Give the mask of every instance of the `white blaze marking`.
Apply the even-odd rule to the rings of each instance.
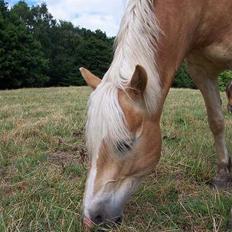
[[[96,162],[97,164],[96,160],[92,162],[91,168],[88,177],[85,191],[84,206],[84,215],[89,218],[90,218],[89,212],[88,211],[90,207],[91,203],[92,200],[93,202],[94,194],[94,186],[97,173],[97,169]]]

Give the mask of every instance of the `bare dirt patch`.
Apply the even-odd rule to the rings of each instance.
[[[75,164],[81,165],[85,165],[88,161],[87,151],[85,147],[81,145],[77,145],[79,146],[71,146],[69,150],[68,148],[68,151],[57,151],[54,153],[49,155],[48,157],[48,161],[54,164],[64,167],[68,165]],[[63,140],[58,142],[64,144]]]
[[[83,138],[84,136],[84,128],[81,128],[81,129],[73,131],[73,137],[79,138]]]
[[[56,152],[48,156],[48,161],[52,163],[57,165],[66,166],[72,164],[79,164],[79,161],[77,156],[72,154],[69,153],[71,152],[67,152],[59,151],[57,152]]]
[[[0,183],[0,189],[4,194],[9,195],[13,195],[17,192],[23,192],[27,190],[28,188],[28,183],[25,181],[20,182],[13,184],[11,184],[7,182],[3,181],[4,182]]]

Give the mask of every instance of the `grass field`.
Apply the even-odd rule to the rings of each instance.
[[[0,92],[0,231],[24,231],[82,231],[81,220],[81,204],[86,176],[87,158],[84,143],[84,129],[87,99],[90,92],[88,88],[73,88],[28,89]],[[232,206],[232,193],[228,191],[218,192],[209,188],[206,183],[214,177],[216,158],[211,135],[209,130],[203,101],[199,92],[190,90],[172,90],[166,102],[162,122],[164,140],[163,145],[162,158],[154,174],[147,177],[143,184],[126,207],[124,220],[122,226],[111,231],[134,232],[157,232],[180,231],[188,232],[223,231],[229,231],[228,226],[230,220],[229,213]],[[226,113],[226,97],[222,94],[227,128],[226,133],[229,147],[232,152],[232,116]]]

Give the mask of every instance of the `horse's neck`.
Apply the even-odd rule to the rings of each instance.
[[[163,33],[160,38],[158,46],[158,52],[156,61],[160,76],[160,79],[163,87],[162,92],[163,102],[167,94],[173,81],[174,76],[176,71],[183,61],[186,55],[192,44],[192,39],[191,37],[193,33],[194,27],[193,21],[189,15],[188,8],[185,9],[183,5],[186,5],[181,1],[173,1],[160,1],[158,0],[155,5],[156,16]],[[190,13],[193,14],[193,12]]]
[[[187,56],[194,50],[198,50],[203,56],[205,47],[211,46],[214,42],[223,38],[228,31],[232,31],[230,27],[230,23],[232,19],[231,11],[232,9],[232,0],[224,0],[219,2],[216,0],[189,0],[171,1],[155,0],[155,11],[157,19],[164,35],[160,39],[156,63],[158,68],[163,88],[162,90],[163,94],[163,98],[164,100],[173,81],[175,72]],[[212,56],[217,56],[220,51],[216,51]],[[212,57],[213,60],[216,57]]]
[[[110,69],[106,75],[108,80],[115,82],[119,85],[125,85],[129,82],[136,64],[143,65],[148,73],[148,88],[151,88],[148,92],[149,104],[154,105],[150,107],[153,110],[158,108],[162,110],[163,103],[173,81],[174,75],[176,71],[190,51],[195,48],[203,46],[209,38],[210,32],[213,27],[220,26],[215,24],[211,25],[210,21],[215,14],[214,11],[216,9],[210,1],[217,1],[215,0],[187,0],[171,1],[155,0],[155,16],[162,31],[158,37],[158,43],[154,45],[146,39],[151,27],[150,22],[147,30],[147,23],[152,21],[153,16],[151,17],[148,12],[148,5],[144,7],[145,3],[149,3],[153,2],[149,0],[143,2],[130,0],[128,11],[127,11],[118,37],[119,41],[114,60]],[[145,57],[151,50],[151,46],[155,46],[155,60],[150,56]],[[210,7],[211,13],[204,11],[204,7],[210,3]],[[153,31],[153,38],[157,39],[156,35]],[[211,19],[206,20],[210,15]],[[137,11],[140,15],[135,15]],[[155,62],[157,69],[151,67],[155,67]],[[138,11],[136,8],[141,7]],[[137,19],[142,16],[141,20]],[[134,32],[136,28],[138,32]],[[156,99],[161,98],[161,100]]]
[[[179,13],[184,1],[178,1],[174,4],[169,1],[158,0],[154,1],[155,5],[153,10],[151,4],[151,0],[144,1],[142,5],[140,0],[136,1],[130,0],[124,17],[122,21],[121,28],[117,40],[117,45],[114,59],[105,79],[113,82],[120,86],[124,86],[130,81],[136,64],[142,65],[145,69],[148,75],[148,84],[145,98],[146,98],[151,111],[155,112],[157,109],[162,110],[162,106],[165,98],[171,85],[174,74],[176,70],[183,60],[190,45],[188,36],[191,31],[188,24],[184,25],[183,15]],[[188,13],[186,13],[186,20],[188,20]]]

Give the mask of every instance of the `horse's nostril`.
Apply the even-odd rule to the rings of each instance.
[[[94,223],[99,224],[103,223],[103,217],[101,215],[97,215],[94,219]]]
[[[122,217],[121,216],[117,218],[116,217],[115,223],[117,224],[121,224],[122,222]]]

